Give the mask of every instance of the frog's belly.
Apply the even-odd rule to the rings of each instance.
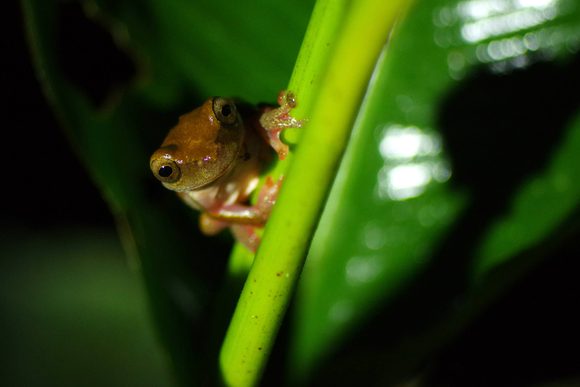
[[[220,187],[211,187],[200,190],[194,191],[184,192],[181,197],[192,207],[198,210],[202,211],[209,210],[213,208],[222,204],[218,197],[219,196]]]

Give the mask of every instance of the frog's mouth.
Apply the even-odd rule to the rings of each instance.
[[[207,164],[203,169],[202,173],[205,177],[200,179],[200,183],[187,190],[199,190],[207,188],[215,184],[219,184],[219,183],[227,178],[234,169],[236,165],[237,155],[233,158],[227,163],[221,162],[216,165],[211,165]]]

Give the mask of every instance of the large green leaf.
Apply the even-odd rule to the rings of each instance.
[[[580,41],[580,9],[571,1],[506,2],[454,1],[419,2],[393,35],[378,64],[312,245],[300,285],[294,320],[292,368],[299,376],[312,368],[323,354],[343,343],[363,321],[378,317],[364,342],[382,354],[369,361],[365,351],[343,356],[344,368],[335,366],[325,374],[342,381],[382,377],[392,380],[413,370],[429,352],[443,343],[483,306],[477,299],[488,299],[498,291],[488,273],[513,259],[533,263],[537,248],[558,234],[578,208],[580,186],[573,173],[578,162],[578,96],[567,90],[566,80],[578,86],[577,67],[571,57]],[[518,277],[510,268],[505,275],[509,285]]]

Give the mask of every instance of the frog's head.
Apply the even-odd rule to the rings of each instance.
[[[244,139],[244,129],[242,120],[233,100],[215,97],[208,100],[200,107],[180,117],[178,124],[169,132],[162,145],[150,158],[150,168],[157,179],[161,181],[166,188],[176,191],[187,191],[196,190],[207,186],[226,174],[232,169],[238,160]]]

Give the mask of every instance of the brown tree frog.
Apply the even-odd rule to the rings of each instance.
[[[281,180],[274,182],[269,176],[259,193],[255,206],[248,203],[250,195],[256,190],[263,167],[271,161],[274,149],[280,159],[285,158],[289,147],[280,140],[280,132],[287,127],[301,127],[301,122],[291,117],[289,112],[296,105],[292,93],[281,92],[278,99],[280,108],[266,107],[258,108],[236,102],[232,99],[216,97],[208,99],[203,105],[180,117],[176,126],[171,129],[159,149],[154,152],[150,159],[150,166],[154,175],[167,188],[174,191],[190,206],[200,211],[200,230],[207,235],[214,235],[229,226],[236,239],[253,251],[257,250],[260,240],[255,229],[264,226],[275,203]]]

